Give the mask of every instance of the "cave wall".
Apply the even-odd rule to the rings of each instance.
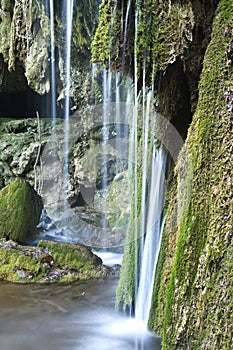
[[[187,91],[190,95],[190,110],[192,115],[196,108],[198,89],[198,83],[205,51],[211,35],[212,23],[218,0],[207,1],[197,0],[168,0],[164,1],[156,0],[132,0],[126,28],[127,1],[122,5],[121,1],[103,0],[100,9],[100,22],[95,34],[92,44],[92,61],[104,62],[107,67],[110,58],[112,69],[121,70],[135,78],[135,52],[137,57],[137,80],[138,90],[142,89],[143,71],[145,69],[146,82],[149,86],[153,84],[159,96],[160,112],[164,113],[165,117],[171,121],[174,111],[173,105],[177,102],[173,93],[173,98],[166,98],[167,83],[163,84],[166,79],[174,86],[175,82],[165,76],[170,73],[170,65],[180,63],[179,69],[187,83]],[[179,95],[179,86],[174,88]]]
[[[0,0],[0,93],[7,94],[9,99],[13,101],[17,100],[19,94],[23,92],[30,94],[34,93],[38,95],[45,96],[51,92],[51,64],[50,19],[49,2],[45,0],[41,1],[36,1],[24,0],[20,1],[12,0]],[[74,1],[73,23],[71,57],[71,86],[70,93],[72,106],[77,106],[76,109],[87,103],[90,90],[90,61],[91,51],[90,46],[98,21],[98,12],[99,0],[86,1]],[[62,105],[64,101],[65,63],[65,48],[64,37],[65,33],[64,12],[64,4],[66,3],[54,1],[55,50],[57,93],[58,104]],[[25,113],[25,116],[35,116],[36,107],[32,107],[29,114],[26,110],[21,110],[21,114]],[[45,116],[49,117],[48,113],[45,114],[45,108],[41,108],[41,116]],[[4,110],[0,110],[0,116],[4,116]],[[18,116],[13,110],[12,116]],[[41,104],[45,103],[45,100],[41,99]],[[23,100],[26,104],[27,97]],[[8,106],[8,113],[10,110],[10,106]]]

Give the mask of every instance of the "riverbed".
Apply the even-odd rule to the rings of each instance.
[[[134,320],[114,311],[115,295],[118,279],[112,278],[67,284],[49,284],[45,285],[37,284],[21,284],[0,283],[0,350],[7,350],[121,350],[160,350],[160,338],[149,332],[144,332]]]

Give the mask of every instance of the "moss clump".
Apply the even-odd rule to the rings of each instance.
[[[117,49],[119,42],[119,36],[115,34],[119,32],[121,27],[119,19],[120,12],[119,12],[117,3],[111,0],[103,0],[100,6],[100,19],[99,24],[94,37],[92,44],[92,61],[107,62],[111,51]]]
[[[122,6],[120,1],[115,2],[108,0],[104,0],[101,5],[100,10],[101,15],[99,25],[94,39],[92,45],[92,57],[93,61],[107,62],[111,55],[111,66],[117,69],[124,63],[131,74],[133,70],[133,51],[137,56],[137,66],[138,78],[142,77],[142,71],[145,66],[148,83],[151,83],[153,67],[156,61],[156,70],[165,70],[168,65],[176,60],[177,57],[182,56],[190,41],[192,41],[192,30],[194,26],[194,17],[191,1],[170,3],[166,1],[165,2],[148,0],[144,1],[131,1],[131,10],[127,9],[127,2]],[[127,28],[124,27],[127,13],[128,17]],[[122,42],[125,35],[125,43]],[[122,20],[123,25],[119,25]],[[121,42],[119,38],[122,38]]]
[[[49,282],[64,282],[106,277],[109,273],[110,269],[102,265],[101,259],[92,253],[89,248],[82,245],[74,245],[66,243],[62,243],[46,241],[40,241],[37,247],[21,246],[14,242],[0,239],[0,280],[3,280],[11,282],[29,283],[36,282],[42,283]]]
[[[7,237],[5,238],[11,239],[18,242],[25,242],[30,235],[32,235],[39,221],[42,210],[43,204],[41,199],[30,185],[26,182],[14,182],[3,188],[0,192],[0,238]]]
[[[230,163],[231,155],[231,121],[232,108],[227,97],[232,89],[233,70],[231,61],[232,57],[233,1],[221,0],[215,15],[211,40],[205,55],[199,88],[199,98],[196,111],[189,131],[185,146],[190,156],[193,173],[192,180],[186,176],[186,180],[192,189],[192,197],[181,216],[181,221],[177,220],[175,232],[171,232],[165,238],[173,241],[173,246],[162,246],[163,265],[159,264],[162,277],[156,285],[154,293],[154,308],[151,318],[151,325],[154,331],[159,331],[163,338],[163,349],[231,349],[232,317],[232,302],[230,296],[232,292],[232,271],[230,267],[232,263],[232,208],[231,177],[232,171]],[[178,178],[178,190],[181,180]],[[180,155],[178,162],[182,161]]]
[[[42,241],[38,243],[38,247],[43,247],[48,249],[53,257],[57,264],[62,265],[68,266],[70,269],[74,269],[81,273],[86,274],[91,276],[91,268],[101,266],[102,262],[100,258],[93,254],[90,249],[83,245],[78,244],[74,245],[67,243],[61,243],[49,241]]]

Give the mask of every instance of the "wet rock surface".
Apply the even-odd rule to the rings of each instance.
[[[48,241],[40,241],[37,246],[22,246],[11,240],[0,239],[0,280],[22,283],[30,283],[35,282],[39,283],[54,282],[69,282],[81,280],[86,280],[96,278],[103,278],[109,276],[116,276],[119,272],[119,267],[111,268],[103,265],[101,260],[97,255],[93,254],[89,248],[83,245]]]

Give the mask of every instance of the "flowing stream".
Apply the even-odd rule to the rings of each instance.
[[[118,281],[115,277],[101,280],[82,282],[70,284],[52,284],[44,285],[32,284],[21,285],[0,283],[0,307],[1,311],[0,326],[0,348],[4,350],[83,350],[126,350],[141,349],[138,345],[143,343],[143,350],[160,350],[160,339],[151,333],[136,328],[134,322],[114,312],[115,292]]]

